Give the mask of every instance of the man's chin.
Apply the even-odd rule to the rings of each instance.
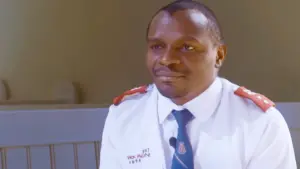
[[[182,95],[181,89],[180,91],[176,86],[174,86],[171,84],[157,84],[157,86],[156,84],[157,88],[161,95],[165,96],[166,97],[171,99],[181,97]]]

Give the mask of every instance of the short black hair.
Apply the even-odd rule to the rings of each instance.
[[[149,30],[153,19],[159,12],[164,11],[168,12],[171,15],[176,12],[178,11],[187,10],[197,10],[203,13],[203,14],[207,19],[208,17],[209,23],[208,28],[211,33],[211,34],[216,41],[217,42],[223,44],[224,44],[224,39],[222,30],[220,25],[215,14],[214,13],[209,7],[204,4],[200,2],[189,0],[177,0],[173,2],[166,5],[161,8],[152,16],[151,20],[148,25],[147,30],[147,35]]]

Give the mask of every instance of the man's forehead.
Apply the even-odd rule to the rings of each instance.
[[[207,17],[201,12],[197,10],[182,10],[180,11],[174,12],[172,15],[166,11],[162,11],[157,14],[153,19],[150,25],[148,35],[152,36],[158,32],[162,31],[166,31],[179,32],[187,34],[196,34],[203,33],[204,30],[208,27],[209,21]]]

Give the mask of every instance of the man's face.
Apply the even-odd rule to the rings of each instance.
[[[176,11],[172,16],[166,12],[162,11],[156,15],[150,25],[147,40],[148,47],[147,50],[147,66],[158,89],[162,95],[172,99],[185,96],[191,93],[199,94],[211,84],[217,75],[216,64],[221,63],[225,55],[224,46],[216,45],[208,29],[208,20],[201,12],[193,10]]]

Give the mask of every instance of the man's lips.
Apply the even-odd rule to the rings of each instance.
[[[155,76],[159,76],[174,77],[181,77],[185,76],[181,73],[176,72],[168,70],[160,69],[154,71]]]
[[[172,82],[176,80],[178,80],[184,77],[185,76],[181,74],[176,72],[164,71],[158,71],[154,73],[156,74],[155,75],[159,80],[167,82]]]

